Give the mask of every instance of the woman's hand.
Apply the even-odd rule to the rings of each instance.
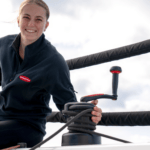
[[[102,115],[102,111],[99,107],[95,106],[93,111],[90,113],[93,115],[95,115],[91,117],[92,121],[97,124],[98,124],[99,121],[101,121]],[[98,104],[98,100],[95,100],[91,101],[92,104],[97,105]]]

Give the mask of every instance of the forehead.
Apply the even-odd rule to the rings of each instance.
[[[36,16],[40,16],[44,18],[46,18],[46,10],[42,7],[36,4],[28,4],[24,6],[22,10],[21,15],[27,14],[33,17]]]

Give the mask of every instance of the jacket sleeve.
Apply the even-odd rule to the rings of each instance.
[[[69,102],[77,102],[76,95],[75,96],[73,85],[71,83],[70,79],[70,75],[68,65],[67,65],[65,60],[64,59],[61,55],[57,55],[54,60],[54,67],[52,73],[53,71],[53,75],[52,80],[50,89],[51,88],[50,92],[53,98],[53,100],[57,107],[60,111],[63,110],[65,104]]]

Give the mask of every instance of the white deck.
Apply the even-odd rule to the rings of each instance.
[[[113,145],[96,145],[92,146],[94,145],[84,146],[69,146],[57,147],[53,147],[45,148],[47,147],[43,148],[45,147],[38,148],[35,150],[150,150],[150,143],[137,144],[133,144],[129,143],[131,144],[127,144]],[[23,149],[15,149],[18,150],[29,150],[29,148],[25,148]]]

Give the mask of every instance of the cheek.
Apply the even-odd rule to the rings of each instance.
[[[41,31],[44,31],[45,27],[45,25],[44,27],[43,25],[39,27],[40,32]]]
[[[23,28],[25,27],[26,23],[22,21],[20,23],[20,27]]]

